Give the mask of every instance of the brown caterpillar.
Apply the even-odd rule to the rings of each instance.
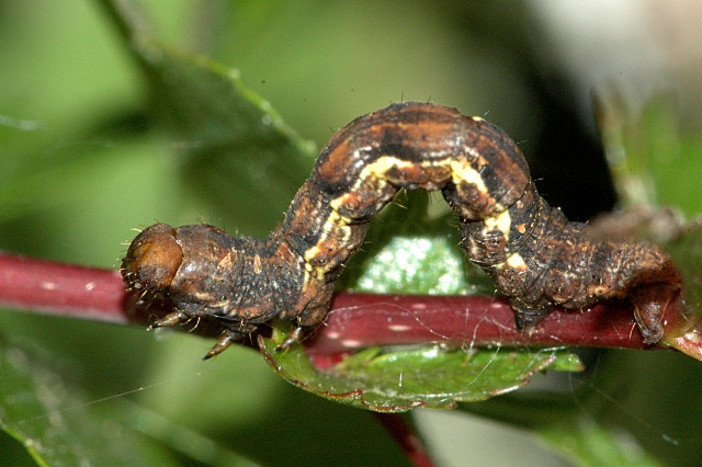
[[[537,193],[524,158],[515,143],[498,127],[482,119],[464,116],[455,109],[429,104],[403,102],[356,119],[335,134],[319,156],[310,177],[298,191],[285,216],[284,223],[264,241],[246,237],[235,238],[214,227],[200,224],[176,228],[156,223],[139,234],[132,243],[120,269],[128,289],[147,297],[162,296],[173,302],[173,312],[154,323],[152,327],[171,326],[200,316],[219,321],[224,332],[207,357],[216,355],[274,317],[296,321],[296,329],[287,345],[300,338],[303,329],[319,325],[326,317],[336,281],[350,255],[359,248],[373,216],[391,201],[400,188],[439,190],[459,216],[463,247],[470,260],[492,276],[498,291],[511,299],[518,327],[541,320],[556,305],[578,310],[603,299],[630,298],[639,329],[646,343],[656,343],[662,336],[666,306],[681,286],[679,273],[669,257],[655,246],[642,242],[595,239],[586,224],[568,222],[559,209],[549,206]]]

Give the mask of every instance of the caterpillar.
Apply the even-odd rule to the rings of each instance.
[[[498,292],[510,299],[519,329],[541,320],[556,306],[578,310],[605,299],[630,299],[639,331],[646,343],[656,343],[663,335],[666,306],[681,286],[680,274],[670,258],[656,246],[645,242],[598,238],[587,224],[569,222],[561,211],[540,198],[520,149],[500,128],[480,118],[464,116],[455,109],[428,103],[402,103],[359,117],[337,132],[319,155],[310,176],[296,194],[281,225],[265,240],[231,236],[216,227],[203,224],[177,227],[157,223],[141,232],[132,242],[120,268],[128,291],[139,294],[143,301],[155,297],[168,298],[174,311],[153,323],[152,327],[172,326],[198,317],[212,319],[221,325],[222,334],[206,358],[216,355],[275,317],[295,322],[295,329],[283,347],[300,339],[306,329],[313,328],[325,320],[337,280],[348,258],[359,248],[373,216],[392,200],[399,189],[439,190],[458,216],[462,247],[470,260],[491,276]]]

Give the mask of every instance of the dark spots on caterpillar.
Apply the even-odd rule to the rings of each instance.
[[[359,248],[373,216],[392,200],[400,188],[439,190],[460,219],[461,243],[470,260],[493,278],[497,291],[510,299],[518,328],[526,327],[544,318],[556,305],[578,310],[604,299],[628,299],[632,303],[638,328],[648,344],[660,340],[665,324],[665,311],[681,287],[680,275],[669,257],[653,244],[596,237],[586,224],[568,222],[563,214],[540,197],[530,177],[528,166],[518,147],[502,130],[480,118],[464,116],[454,109],[430,104],[403,102],[356,119],[336,133],[319,155],[308,181],[297,192],[281,226],[265,240],[231,236],[210,225],[194,225],[175,228],[160,223],[149,227],[134,239],[120,268],[127,288],[147,301],[151,297],[164,298],[172,304],[173,312],[154,323],[153,327],[170,326],[203,318],[217,322],[223,331],[207,357],[214,356],[274,317],[294,321],[296,328],[286,346],[301,338],[304,330],[318,325],[326,318],[336,279],[350,256]]]

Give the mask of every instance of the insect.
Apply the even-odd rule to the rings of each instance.
[[[603,299],[629,299],[634,307],[636,323],[646,343],[655,343],[662,337],[666,308],[681,286],[680,274],[670,258],[656,246],[643,242],[597,238],[586,224],[569,222],[558,208],[551,207],[539,196],[520,149],[500,128],[478,117],[468,117],[449,107],[413,102],[397,104],[357,118],[336,133],[318,157],[310,177],[298,191],[286,213],[284,221],[266,240],[231,236],[216,227],[202,224],[175,228],[159,223],[144,230],[133,240],[120,269],[128,290],[142,295],[142,302],[154,297],[168,298],[174,311],[153,323],[153,327],[171,326],[197,318],[213,319],[221,325],[222,333],[207,357],[214,356],[276,316],[295,322],[295,330],[283,347],[301,338],[304,330],[318,326],[326,317],[336,281],[350,255],[359,248],[373,216],[392,200],[399,189],[439,190],[460,219],[461,243],[469,259],[493,278],[497,291],[510,299],[518,328],[540,321],[556,305],[579,310]]]

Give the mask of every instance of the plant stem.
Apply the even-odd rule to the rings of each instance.
[[[467,346],[527,346],[538,347],[571,346],[608,347],[648,349],[637,330],[631,309],[624,303],[611,303],[599,304],[582,311],[556,309],[540,323],[528,329],[520,330],[515,327],[513,311],[506,300],[490,296],[427,296],[339,293],[334,298],[326,327],[322,328],[310,345],[317,353],[334,354],[372,346],[413,344],[433,342]]]
[[[122,324],[132,321],[126,311],[124,287],[118,271],[100,269],[34,259],[0,252],[0,305],[40,313]]]
[[[583,311],[566,311],[558,308],[535,327],[523,331],[515,328],[512,310],[505,300],[489,296],[422,296],[342,293],[335,295],[327,321],[306,344],[309,352],[323,367],[322,358],[346,353],[364,347],[434,342],[467,346],[587,346],[647,349],[636,329],[631,311],[624,303],[599,304]],[[41,313],[122,324],[148,322],[147,313],[134,307],[134,300],[125,293],[119,272],[40,260],[0,253],[0,305]],[[213,335],[212,330],[204,326],[203,335]],[[148,314],[154,314],[154,309],[149,309]]]
[[[408,457],[412,464],[418,467],[431,467],[435,465],[426,449],[423,442],[414,429],[407,421],[406,416],[402,414],[385,413],[371,412],[387,432],[396,442]]]

